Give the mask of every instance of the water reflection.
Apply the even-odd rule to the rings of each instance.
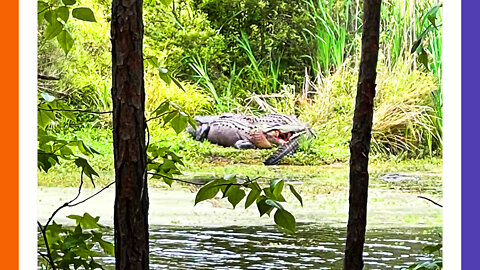
[[[346,231],[336,228],[321,228],[317,225],[309,224],[299,224],[298,231],[295,235],[283,234],[275,226],[243,227],[196,227],[152,226],[150,237],[150,259],[151,269],[301,269],[341,269]],[[419,260],[428,259],[422,250],[423,245],[437,243],[441,240],[436,230],[427,230],[423,228],[401,228],[393,229],[370,230],[367,235],[364,252],[365,260],[365,269],[399,269]],[[113,269],[113,258],[106,257],[102,259],[107,269]]]

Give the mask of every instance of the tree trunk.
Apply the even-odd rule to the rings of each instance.
[[[352,270],[363,269],[363,260],[362,256],[365,237],[367,214],[368,182],[369,184],[368,165],[368,158],[370,146],[373,112],[373,104],[375,93],[376,68],[378,56],[380,14],[381,0],[364,0],[364,10],[362,44],[362,48],[359,77],[357,87],[356,103],[353,120],[352,137],[350,144],[350,179],[349,202],[349,216],[347,230],[347,235],[344,264],[344,270]]]
[[[112,49],[112,82],[114,159],[116,190],[114,213],[114,227],[115,247],[116,269],[149,269],[148,224],[148,194],[146,172],[145,131],[146,123],[144,114],[145,106],[145,97],[143,71],[143,57],[142,52],[143,42],[142,0],[112,0],[112,20],[111,27]]]

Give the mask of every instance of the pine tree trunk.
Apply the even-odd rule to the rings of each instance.
[[[145,132],[146,124],[144,112],[145,108],[145,98],[143,68],[143,57],[142,53],[143,41],[142,0],[112,0],[112,11],[111,33],[112,43],[112,80],[114,160],[116,189],[114,211],[114,227],[115,247],[116,269],[149,269],[148,224],[148,194],[146,172]]]
[[[349,202],[349,216],[347,230],[347,235],[344,264],[344,270],[354,270],[363,269],[363,259],[362,255],[365,238],[367,215],[368,183],[369,183],[368,164],[373,114],[373,104],[375,93],[376,66],[378,58],[380,14],[381,0],[364,0],[364,10],[362,44],[362,48],[359,77],[357,87],[356,103],[353,120],[352,137],[350,144],[350,179]]]

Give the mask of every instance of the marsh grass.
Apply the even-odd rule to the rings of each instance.
[[[438,92],[438,87],[433,76],[427,73],[423,73],[417,70],[410,70],[411,60],[407,60],[402,63],[398,62],[394,67],[378,74],[378,88],[375,103],[375,107],[372,131],[372,150],[386,154],[406,154],[415,156],[434,155],[437,150],[441,149],[441,131],[435,123],[439,121],[432,97],[433,93]]]
[[[305,2],[308,8],[308,15],[310,18],[313,31],[307,28],[302,29],[305,34],[304,36],[306,40],[314,40],[316,44],[316,54],[313,55],[312,67],[315,73],[322,73],[326,74],[343,63],[345,54],[350,54],[350,52],[345,50],[346,46],[346,42],[348,19],[348,12],[350,5],[350,1],[345,1],[345,5],[343,6],[343,10],[337,10],[333,5],[333,1],[326,2],[321,0],[311,0]],[[342,21],[339,15],[335,12],[344,12],[344,18]]]

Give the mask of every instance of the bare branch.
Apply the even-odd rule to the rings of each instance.
[[[146,122],[150,122],[149,121],[157,119],[162,117],[168,113],[172,112],[170,110],[169,112],[165,112],[161,114],[151,118],[147,119]]]
[[[74,112],[86,113],[97,114],[110,114],[113,112],[111,111],[105,111],[101,112],[89,110],[71,109],[44,109],[40,108],[37,110],[44,111],[53,111],[53,112],[57,111]]]
[[[184,183],[189,184],[200,186],[205,185],[205,183],[197,183],[189,181],[176,178],[175,178],[160,174],[152,173],[147,172],[147,175],[154,175],[159,176],[172,180]]]
[[[417,196],[417,197],[428,201],[440,207],[442,207],[444,206],[440,204],[429,198],[422,196]]]
[[[61,78],[52,76],[46,75],[38,74],[38,79],[45,80],[58,80]]]
[[[47,255],[42,256],[42,257],[46,256],[48,259],[47,261],[51,266],[53,270],[56,270],[56,266],[55,265],[52,256],[51,258],[51,253],[49,247],[48,241],[46,235],[46,230],[47,226],[43,227],[42,226],[39,221],[37,221],[37,225],[38,225],[42,234],[45,244],[47,252]]]
[[[92,198],[105,190],[111,186],[116,182],[114,181],[108,184],[108,185],[104,187],[100,190],[92,195],[83,200],[73,204],[69,204],[68,207],[72,207],[80,204]]]

